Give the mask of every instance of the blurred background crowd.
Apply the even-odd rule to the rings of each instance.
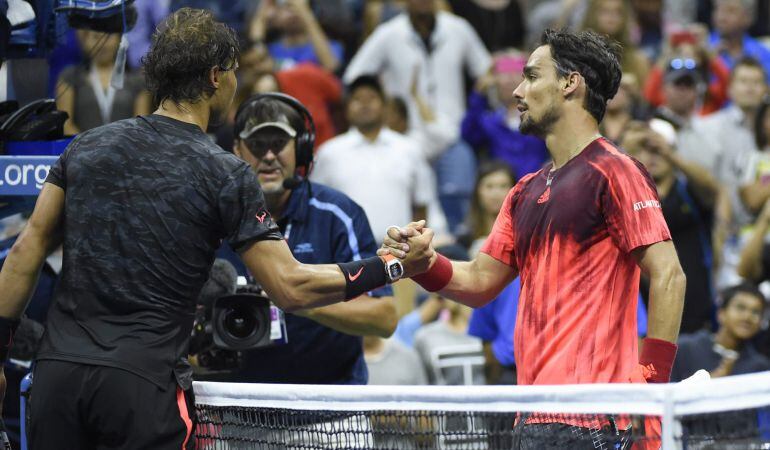
[[[436,232],[436,247],[452,259],[471,259],[489,232],[506,195],[520,177],[540,169],[550,158],[542,140],[518,132],[519,116],[513,91],[522,79],[522,69],[545,28],[593,29],[622,43],[622,84],[601,125],[603,134],[645,165],[658,187],[664,213],[688,281],[679,354],[674,373],[675,381],[703,367],[716,376],[770,370],[770,337],[766,307],[770,292],[770,105],[768,86],[770,79],[770,0],[135,0],[136,24],[128,34],[128,68],[122,90],[109,84],[122,35],[70,29],[47,59],[9,60],[0,69],[0,100],[16,99],[22,104],[40,98],[55,98],[58,109],[68,114],[64,132],[74,134],[114,121],[155,110],[144,85],[141,64],[156,26],[171,12],[185,6],[208,9],[237,31],[242,43],[238,74],[239,84],[228,123],[208,132],[225,150],[233,149],[233,120],[238,104],[254,93],[279,91],[295,97],[308,107],[317,127],[315,167],[309,178],[344,192],[364,208],[376,239],[382,239],[388,226],[424,217]],[[426,293],[407,280],[395,286],[399,325],[391,338],[364,337],[363,346],[370,384],[515,384],[516,378],[513,339],[519,288],[517,279],[491,303],[477,311]],[[54,255],[45,267],[38,297],[50,291],[60,264]],[[24,222],[23,214],[2,220],[2,238],[12,239]],[[643,279],[638,303],[640,338],[646,331],[646,287]],[[375,151],[379,158],[349,158],[344,154]],[[29,313],[44,323],[45,307]]]

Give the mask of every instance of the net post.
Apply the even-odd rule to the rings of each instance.
[[[669,384],[665,386],[664,399],[664,413],[661,422],[662,429],[661,432],[661,450],[679,450],[676,444],[675,435],[675,424],[676,418],[674,414],[674,388],[675,384]]]

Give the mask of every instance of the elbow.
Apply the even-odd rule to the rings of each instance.
[[[302,282],[294,279],[294,276],[289,275],[282,278],[278,287],[279,288],[267,293],[270,299],[278,308],[286,312],[292,313],[308,307],[302,297],[300,286]]]
[[[681,266],[678,261],[677,261],[671,269],[669,276],[669,284],[673,290],[681,294],[677,297],[681,298],[682,304],[684,301],[684,295],[686,288],[687,278]]]
[[[381,317],[380,326],[375,334],[382,338],[388,338],[393,335],[398,325],[398,316],[394,302],[396,300],[392,300],[387,303],[388,306],[386,311],[383,311],[383,315]]]

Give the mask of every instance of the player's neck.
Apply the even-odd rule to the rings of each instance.
[[[204,132],[207,130],[210,117],[210,111],[208,103],[204,101],[193,103],[187,102],[175,103],[170,100],[162,101],[158,109],[153,113],[172,118],[180,121],[197,125]]]
[[[595,121],[578,119],[573,121],[567,120],[567,114],[562,119],[555,123],[553,129],[546,137],[545,141],[550,154],[554,162],[553,169],[558,169],[565,165],[567,162],[579,154],[587,145],[600,136],[598,126]]]

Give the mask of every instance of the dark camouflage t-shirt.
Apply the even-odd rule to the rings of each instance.
[[[64,258],[62,271],[38,359],[55,359],[121,368],[142,376],[164,388],[175,379],[185,389],[190,387],[191,373],[186,358],[196,299],[209,273],[216,250],[224,239],[238,251],[257,240],[282,238],[276,225],[265,212],[264,197],[254,173],[247,164],[217,146],[195,125],[156,115],[118,121],[86,132],[75,139],[53,167],[47,181],[65,189]]]

